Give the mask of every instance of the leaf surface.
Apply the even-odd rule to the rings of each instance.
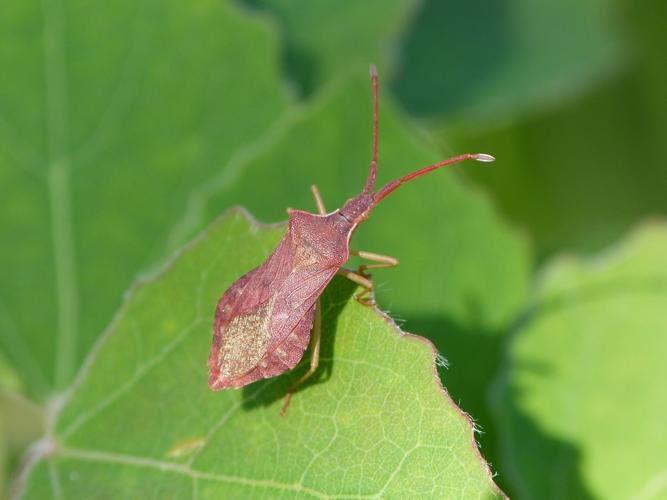
[[[55,417],[54,425],[42,448],[52,451],[35,464],[25,483],[25,498],[44,498],[60,494],[65,498],[87,498],[93,495],[168,498],[277,498],[329,498],[345,496],[492,498],[500,495],[475,447],[471,422],[452,402],[442,388],[436,375],[434,349],[425,339],[401,333],[386,316],[353,300],[354,287],[346,280],[335,280],[323,296],[323,343],[318,378],[296,394],[285,418],[278,414],[286,389],[307,364],[288,374],[239,389],[214,393],[208,389],[206,361],[211,339],[211,324],[217,298],[237,277],[264,260],[282,235],[285,227],[262,228],[250,222],[242,212],[232,211],[212,226],[159,275],[134,289],[90,359]]]
[[[664,382],[667,377],[667,267],[667,225],[655,222],[638,230],[612,251],[590,260],[563,258],[549,267],[536,294],[534,312],[517,333],[510,347],[505,374],[500,380],[495,400],[504,441],[504,463],[511,471],[511,477],[521,495],[527,498],[663,498],[667,492],[665,477],[667,437],[664,424],[667,401]]]
[[[284,67],[303,93],[311,94],[341,74],[353,71],[366,71],[371,63],[375,63],[382,69],[391,65],[393,61],[391,43],[397,41],[409,22],[418,2],[414,0],[368,0],[361,2],[341,2],[334,0],[314,0],[306,2],[297,2],[290,0],[244,0],[249,4],[263,8],[275,18],[285,41]],[[389,72],[381,71],[387,77]]]
[[[71,0],[6,1],[0,19],[0,67],[12,69],[0,79],[0,197],[3,201],[0,233],[13,243],[0,245],[0,343],[33,395],[44,395],[66,386],[118,305],[123,292],[141,269],[151,266],[163,255],[168,230],[183,210],[188,194],[217,174],[232,174],[231,157],[262,134],[286,105],[277,73],[277,54],[274,38],[264,23],[239,13],[229,2],[155,2],[123,0],[111,3],[93,4]]]
[[[402,0],[353,2],[337,2],[333,0],[317,0],[305,3],[288,0],[245,0],[248,4],[264,8],[275,17],[285,40],[284,67],[301,89],[310,94],[336,76],[354,69],[376,62],[400,100],[411,113],[440,122],[460,121],[477,128],[490,122],[497,123],[547,107],[579,93],[627,63],[628,45],[615,23],[617,6],[614,0],[596,0],[589,2],[566,1],[555,3],[536,3],[529,0],[510,0],[502,2],[455,2]]]
[[[401,62],[393,88],[401,100],[411,112],[440,121],[460,120],[477,128],[489,122],[498,123],[553,104],[578,93],[626,63],[628,51],[612,20],[615,6],[612,0],[537,2],[529,0],[510,0],[502,2],[445,2],[430,0],[424,3],[410,30],[401,41]]]
[[[398,268],[373,270],[379,304],[404,321],[406,330],[416,331],[433,341],[449,363],[450,369],[442,372],[446,385],[462,408],[473,416],[486,433],[479,437],[486,454],[494,464],[499,461],[494,452],[495,436],[485,400],[487,388],[500,362],[500,335],[523,307],[531,264],[529,251],[519,235],[496,215],[487,197],[464,184],[458,174],[462,170],[478,170],[480,175],[491,172],[496,166],[468,162],[426,176],[402,187],[383,202],[359,228],[351,240],[351,248],[394,256],[400,260]],[[218,191],[218,195],[199,200],[200,219],[207,220],[233,202],[246,205],[264,221],[284,220],[286,207],[316,211],[309,186],[318,184],[328,210],[333,210],[361,191],[367,174],[371,148],[371,88],[365,72],[355,78],[333,81],[311,101],[288,117],[265,144],[240,167],[237,180]],[[399,110],[381,82],[380,107],[380,148],[378,186],[420,167],[443,158]],[[448,151],[453,155],[464,151]],[[197,216],[186,218],[194,222]]]
[[[667,16],[667,4],[654,0],[647,4],[620,2],[615,8],[624,14],[616,18],[632,49],[632,63],[624,66],[622,70],[598,79],[576,97],[529,116],[476,130],[448,127],[440,135],[445,145],[453,143],[492,151],[498,159],[495,169],[481,176],[479,170],[468,169],[466,173],[478,184],[492,193],[501,212],[531,233],[539,258],[551,257],[564,248],[588,253],[600,251],[619,240],[639,221],[658,214],[667,215],[667,143],[661,135],[667,124],[667,85],[667,65],[663,64],[667,33],[661,21]],[[578,2],[581,7],[592,3]]]

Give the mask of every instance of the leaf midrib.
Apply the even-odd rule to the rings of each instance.
[[[76,345],[78,334],[79,293],[76,282],[77,273],[73,229],[70,184],[71,165],[68,148],[69,121],[68,117],[67,80],[65,60],[63,7],[60,0],[42,0],[44,56],[46,115],[46,131],[48,154],[47,180],[51,219],[51,232],[55,273],[55,289],[57,296],[57,327],[55,353],[55,387],[62,390],[70,380],[75,368],[77,352]]]

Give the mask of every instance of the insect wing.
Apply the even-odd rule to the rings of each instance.
[[[214,324],[213,342],[209,359],[209,387],[214,390],[243,386],[260,379],[272,377],[291,369],[301,360],[309,341],[317,299],[326,285],[336,273],[336,268],[324,267],[315,260],[306,265],[295,263],[296,250],[289,232],[279,246],[264,264],[246,274],[229,287],[218,302]]]
[[[246,292],[252,289],[253,279],[259,269],[255,269],[241,278],[228,289],[218,302],[214,324],[214,333],[210,356],[208,361],[209,367],[209,388],[216,390],[237,386],[236,379],[253,368],[259,361],[265,352],[268,341],[268,330],[266,326],[270,317],[270,311],[268,302],[249,304],[242,301]]]
[[[234,282],[218,301],[213,328],[213,341],[208,361],[209,367],[209,387],[214,390],[245,385],[239,379],[256,367],[267,352],[270,337],[269,326],[273,305],[271,293],[285,278],[288,272],[289,248],[284,238],[277,248],[263,264],[249,272]]]
[[[248,309],[232,305],[247,292],[250,293],[261,269],[257,269],[242,278],[230,288],[220,300],[214,326],[214,337],[209,362],[210,371],[209,386],[215,390],[234,387],[241,387],[257,380],[274,376],[280,374],[296,365],[302,357],[307,347],[314,316],[314,305],[301,315],[296,324],[280,343],[271,329],[271,322],[275,315],[276,294]]]

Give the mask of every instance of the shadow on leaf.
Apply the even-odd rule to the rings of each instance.
[[[432,116],[442,113],[464,110],[477,100],[478,88],[492,75],[503,67],[513,50],[511,4],[508,0],[489,2],[474,0],[470,2],[442,2],[435,0],[428,0],[420,4],[420,10],[404,40],[402,63],[398,76],[392,87],[409,111],[421,116]],[[442,43],[444,32],[448,40],[457,41],[443,45],[444,50],[433,50],[434,43]]]
[[[500,369],[505,339],[501,333],[487,330],[480,326],[462,326],[444,317],[430,316],[413,316],[405,314],[408,320],[404,326],[407,331],[423,335],[430,339],[448,362],[449,368],[439,367],[440,377],[449,394],[459,407],[471,416],[482,432],[476,435],[483,456],[499,474],[494,480],[512,499],[524,497],[515,481],[516,474],[532,484],[550,484],[540,489],[545,498],[565,498],[588,499],[593,497],[586,487],[580,474],[581,454],[578,448],[543,432],[526,416],[521,414],[516,403],[518,395],[514,391],[502,396],[508,399],[502,403],[507,410],[507,418],[511,421],[513,441],[531,442],[530,457],[519,457],[518,471],[511,471],[501,452],[499,438],[501,430],[496,424],[489,400],[489,391]],[[538,463],[545,463],[545,469],[539,470],[535,468]]]
[[[587,500],[596,498],[587,487],[581,474],[582,464],[581,451],[575,446],[545,432],[528,416],[519,410],[517,401],[521,398],[520,391],[513,386],[506,391],[495,395],[498,399],[503,398],[496,406],[502,406],[502,418],[507,422],[504,429],[505,440],[509,442],[504,448],[512,447],[512,470],[505,464],[499,463],[501,483],[510,483],[514,488],[515,498],[543,498],[547,500],[573,499],[578,500]],[[515,445],[521,443],[520,448]]]
[[[339,314],[355,292],[357,286],[346,278],[336,277],[327,287],[321,298],[323,312],[320,353],[320,361],[317,371],[295,392],[294,399],[310,386],[326,381],[330,378],[333,371],[334,347]],[[293,370],[287,372],[275,378],[259,381],[243,388],[243,410],[251,410],[256,407],[272,405],[276,400],[284,398],[291,387],[308,369],[311,357],[312,344],[307,350],[298,366]]]

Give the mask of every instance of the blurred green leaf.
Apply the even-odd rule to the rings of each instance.
[[[412,113],[436,119],[459,120],[478,125],[483,121],[497,122],[548,106],[580,91],[619,67],[625,61],[626,49],[614,21],[614,4],[611,0],[540,2],[530,0],[474,1],[462,2],[427,0],[414,20],[411,31],[405,36],[401,46],[401,65],[393,88],[400,99]]]
[[[7,359],[4,353],[0,352],[0,390],[8,390],[15,391],[22,390],[22,381],[11,364]]]
[[[488,498],[500,495],[474,445],[472,424],[447,396],[435,375],[435,353],[431,345],[420,337],[402,334],[388,318],[352,299],[355,288],[346,279],[335,280],[323,296],[323,347],[319,377],[296,394],[285,418],[278,414],[286,390],[307,363],[291,373],[234,391],[213,392],[208,389],[206,361],[210,345],[212,316],[217,298],[239,276],[264,260],[282,235],[285,227],[263,228],[249,222],[243,212],[233,211],[209,228],[160,275],[133,290],[94,354],[90,357],[55,420],[54,428],[43,446],[51,452],[34,466],[25,486],[25,498],[44,498],[60,495],[66,498],[112,497],[197,498],[323,497],[353,495]]]
[[[542,259],[564,249],[590,252],[599,250],[615,242],[638,221],[655,214],[667,214],[667,142],[663,138],[667,125],[667,67],[664,63],[664,48],[667,44],[667,31],[661,21],[667,16],[667,2],[655,1],[650,4],[631,2],[624,8],[625,31],[634,49],[634,64],[612,78],[599,82],[586,93],[557,108],[503,124],[481,132],[454,126],[440,130],[442,144],[485,149],[497,156],[497,166],[488,173],[468,168],[465,173],[492,193],[503,213],[529,231],[533,238],[538,255]]]
[[[128,1],[98,4],[56,0],[41,2],[12,1],[3,3],[0,19],[0,67],[6,68],[0,82],[0,197],[3,201],[0,230],[10,244],[0,246],[0,342],[32,393],[42,395],[67,384],[120,301],[121,295],[140,270],[163,254],[167,229],[182,212],[189,192],[220,171],[233,175],[231,157],[256,139],[286,107],[277,75],[277,55],[274,38],[263,23],[240,14],[229,3],[213,1],[155,3]]]
[[[7,498],[7,483],[8,457],[7,446],[5,442],[5,438],[6,432],[5,427],[2,421],[0,421],[0,498],[4,499]]]
[[[417,0],[366,0],[362,2],[342,2],[335,0],[311,0],[304,2],[296,0],[244,0],[247,4],[266,9],[277,21],[285,41],[284,65],[287,71],[302,93],[309,94],[341,73],[349,72],[351,67],[364,72],[372,62],[382,67],[391,63],[393,58],[391,42],[398,40],[405,28],[417,4]]]
[[[13,472],[21,459],[26,447],[41,436],[44,431],[44,409],[28,399],[23,395],[24,389],[22,381],[2,352],[0,352],[0,499],[9,498],[9,486]]]
[[[27,447],[43,435],[45,427],[44,419],[45,415],[44,409],[15,390],[0,387],[0,498],[9,498],[9,490],[8,486],[11,482],[12,476],[18,465],[24,457],[24,453]]]
[[[533,312],[519,329],[510,347],[505,374],[499,382],[496,401],[501,429],[504,437],[504,462],[518,491],[525,498],[662,498],[667,491],[665,482],[667,435],[664,424],[667,402],[664,381],[667,377],[667,271],[667,226],[664,222],[647,225],[634,233],[621,245],[594,259],[563,258],[550,266],[542,278]]]

